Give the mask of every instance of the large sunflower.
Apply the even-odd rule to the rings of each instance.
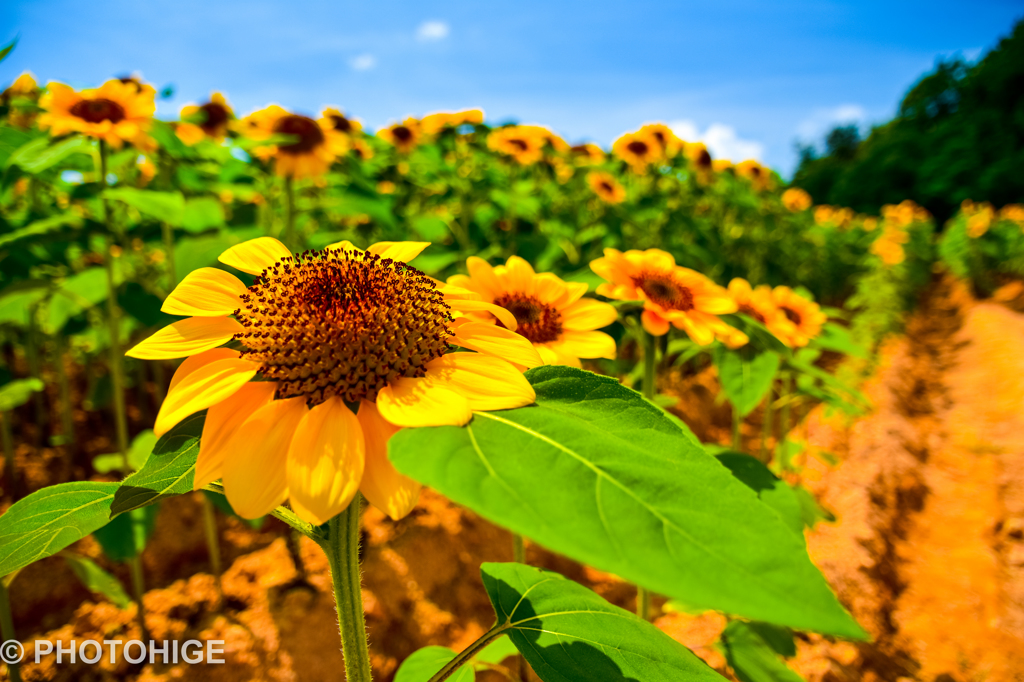
[[[39,104],[45,112],[39,116],[39,128],[49,131],[53,137],[75,132],[104,141],[112,147],[119,150],[125,141],[141,146],[150,146],[146,134],[155,111],[155,90],[147,84],[125,83],[115,79],[106,82],[99,88],[77,92],[67,85],[56,83],[49,83],[47,92],[40,99]]]
[[[608,203],[617,204],[625,200],[626,196],[626,189],[609,173],[601,171],[593,171],[587,174],[586,180],[591,189],[604,201]]]
[[[621,159],[626,162],[637,172],[643,172],[649,165],[663,160],[663,149],[659,139],[649,132],[639,131],[622,135],[613,143],[612,152]]]
[[[254,140],[266,140],[275,135],[291,135],[294,141],[257,147],[253,151],[256,156],[264,160],[274,159],[276,175],[298,179],[324,175],[338,156],[348,152],[348,137],[336,131],[330,121],[322,119],[318,121],[302,115],[290,113],[278,105],[271,105],[266,108],[253,113],[241,121],[239,127],[243,135]]]
[[[560,364],[580,366],[580,358],[614,358],[616,350],[614,338],[597,330],[615,321],[617,313],[612,305],[583,297],[587,290],[587,284],[566,282],[551,273],[537,274],[525,259],[512,255],[504,265],[491,266],[481,258],[471,256],[467,261],[469,276],[459,275],[448,278],[448,284],[474,292],[484,300],[512,313],[517,323],[516,332],[531,342],[546,364]],[[491,309],[470,315],[488,323],[507,326]]]
[[[644,305],[642,320],[644,329],[653,335],[660,336],[668,333],[670,325],[685,331],[699,345],[709,345],[716,337],[736,339],[736,330],[721,320],[717,315],[735,312],[738,306],[727,291],[700,273],[677,265],[671,255],[659,249],[631,250],[624,253],[614,249],[605,249],[603,257],[591,262],[591,269],[608,282],[598,286],[597,293],[607,297],[622,300],[642,300]]]
[[[384,129],[378,131],[377,135],[394,146],[402,153],[409,153],[420,143],[423,133],[420,127],[420,123],[417,119],[409,117],[405,119],[402,123],[396,123]]]
[[[180,112],[182,122],[176,126],[176,135],[190,147],[207,138],[217,141],[223,140],[234,117],[234,112],[222,94],[218,92],[213,92],[210,100],[200,105],[185,105]]]
[[[769,330],[787,345],[791,347],[801,347],[806,345],[809,341],[820,333],[822,326],[827,318],[818,305],[785,286],[780,286],[773,289],[772,294],[773,301],[782,314],[776,321],[775,325],[769,325]]]
[[[251,287],[221,269],[202,268],[189,274],[165,300],[162,311],[187,317],[164,328],[130,350],[127,355],[143,359],[187,358],[176,372],[153,429],[160,436],[189,415],[208,408],[193,485],[198,489],[219,478],[235,511],[248,518],[260,517],[288,499],[299,517],[319,525],[345,509],[357,490],[394,519],[406,515],[416,502],[420,485],[396,472],[386,458],[386,441],[401,427],[466,424],[475,410],[506,409],[530,404],[536,395],[519,368],[542,364],[541,358],[526,339],[514,333],[516,317],[470,291],[444,286],[407,265],[427,244],[385,241],[363,251],[346,242],[294,256],[277,239],[262,237],[232,247],[220,255],[221,262],[257,277]],[[492,313],[506,328],[464,320],[466,314]],[[453,344],[479,352],[450,353]],[[221,346],[231,340],[241,351]]]

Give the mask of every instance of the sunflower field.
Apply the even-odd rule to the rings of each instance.
[[[156,88],[134,76],[80,90],[24,74],[0,95],[0,410],[4,458],[0,510],[0,612],[6,680],[505,680],[584,681],[929,679],[922,670],[960,676],[923,655],[904,665],[895,637],[839,575],[822,535],[843,521],[841,496],[822,487],[849,453],[820,434],[854,429],[880,408],[878,378],[891,370],[897,339],[926,339],[917,315],[956,297],[1019,309],[1024,298],[1024,206],[967,202],[945,226],[909,200],[869,216],[822,204],[757,162],[719,159],[660,124],[645,124],[604,148],[567,141],[543,125],[493,125],[480,110],[426,114],[371,132],[347,112],[328,106],[316,117],[275,105],[242,116],[223,93],[182,109],[176,121],[155,118]],[[184,645],[216,642],[225,665],[186,662]],[[111,644],[100,659],[74,640],[140,643],[142,654]],[[981,652],[967,653],[964,665],[1003,680]]]

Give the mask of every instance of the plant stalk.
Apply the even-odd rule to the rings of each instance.
[[[513,542],[513,561],[517,563],[524,564],[526,563],[524,539],[522,535],[515,533],[512,534]]]
[[[792,387],[792,378],[791,373],[787,372],[783,374],[782,380],[783,384],[782,388],[781,397],[783,401],[781,414],[780,433],[780,438],[783,443],[787,439],[790,428],[790,420],[791,404],[790,395]]]
[[[286,176],[284,180],[285,195],[286,201],[286,222],[284,231],[282,236],[282,240],[289,249],[295,251],[296,249],[294,229],[295,229],[295,215],[294,181],[291,176]]]
[[[173,227],[166,222],[162,224],[162,232],[165,254],[165,259],[168,278],[168,291],[172,291],[176,287],[177,283],[175,260],[175,247]]]
[[[428,682],[443,682],[451,677],[460,667],[471,659],[493,640],[504,632],[508,628],[508,624],[498,624],[493,627],[486,633],[457,655],[447,664],[431,678]]]
[[[741,436],[740,429],[742,420],[737,409],[734,404],[732,411],[732,442],[731,446],[734,451],[738,452],[742,452],[741,447]]]
[[[361,496],[357,494],[346,510],[329,521],[329,535],[322,545],[328,557],[334,590],[347,682],[371,682],[372,678],[361,590],[361,580],[359,558]]]
[[[773,424],[774,390],[770,387],[766,400],[763,415],[763,420],[760,446],[759,459],[766,464],[770,461],[770,456],[768,452],[768,441],[771,437],[773,430]]]
[[[12,500],[17,500],[17,494],[15,464],[15,457],[11,419],[10,411],[0,411],[0,436],[2,440],[4,455],[4,469],[10,496]]]
[[[207,545],[212,571],[215,578],[216,588],[219,596],[223,602],[223,593],[221,580],[222,568],[220,548],[215,509],[213,504],[206,494],[200,492],[205,538]]]
[[[137,606],[137,619],[141,632],[141,640],[149,640],[148,631],[145,621],[144,597],[145,591],[144,578],[142,564],[141,553],[137,553],[135,556],[128,560],[133,596]]]
[[[0,578],[0,638],[5,642],[12,640],[16,640],[16,635],[14,627],[8,587],[2,578]],[[18,664],[7,664],[8,675],[11,682],[21,682],[20,667]]]
[[[73,460],[76,451],[74,433],[73,406],[71,396],[71,387],[65,364],[67,351],[66,340],[59,331],[54,338],[54,365],[56,370],[58,383],[60,406],[61,429],[64,440],[64,471],[61,480],[70,480],[73,466]]]

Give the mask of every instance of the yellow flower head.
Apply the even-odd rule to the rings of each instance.
[[[972,238],[978,238],[984,235],[988,230],[996,218],[996,213],[990,203],[984,202],[980,204],[972,204],[967,212],[968,217],[967,224],[967,233]]]
[[[348,135],[356,135],[362,131],[362,125],[359,120],[346,116],[341,109],[330,107],[326,107],[321,114],[321,119],[326,121],[330,127],[338,132]]]
[[[593,171],[587,174],[586,180],[591,189],[604,201],[608,203],[617,204],[625,200],[626,196],[625,188],[609,173],[601,171]]]
[[[146,156],[140,156],[136,163],[140,174],[140,185],[145,186],[157,175],[157,166]]]
[[[598,145],[589,143],[576,145],[569,148],[569,153],[572,160],[579,166],[587,166],[601,164],[605,159],[605,153]]]
[[[703,143],[698,142],[696,143],[684,143],[684,153],[690,164],[698,175],[698,179],[708,180],[712,171],[714,170],[714,163],[710,153]]]
[[[419,120],[409,117],[401,123],[396,123],[377,132],[377,136],[391,144],[400,152],[406,154],[410,152],[419,145],[423,136]]]
[[[483,123],[485,113],[479,109],[472,109],[453,113],[439,112],[424,116],[420,122],[422,132],[426,135],[434,135],[447,128],[455,128],[464,124],[470,124],[479,125]]]
[[[780,316],[785,319],[783,314],[777,305],[772,295],[772,289],[766,285],[759,285],[754,289],[747,280],[740,278],[735,278],[728,284],[728,291],[737,305],[737,312],[749,316],[769,328],[776,324],[779,320]]]
[[[40,98],[40,105],[45,111],[39,118],[39,127],[50,132],[53,137],[75,132],[104,141],[112,147],[118,149],[127,141],[140,146],[147,146],[148,139],[144,132],[149,128],[155,109],[155,91],[150,85],[140,85],[134,82],[124,83],[116,79],[105,82],[100,88],[77,92],[68,86],[58,83],[49,83],[48,92]]]
[[[659,139],[649,132],[639,131],[623,135],[613,143],[612,152],[618,157],[627,163],[637,172],[643,172],[649,165],[663,161],[663,148]]]
[[[683,149],[683,142],[669,127],[661,123],[653,123],[642,126],[637,132],[640,134],[644,134],[652,136],[656,139],[661,149],[662,155],[667,158],[671,158],[677,155]]]
[[[545,363],[580,366],[580,358],[615,358],[616,346],[613,337],[597,330],[617,320],[617,313],[612,305],[583,297],[587,290],[587,284],[567,282],[550,273],[537,274],[529,264],[520,257],[511,256],[505,264],[493,267],[480,258],[470,257],[467,261],[469,276],[459,275],[448,278],[448,284],[476,293],[484,301],[509,311],[517,319],[516,333],[526,338],[538,352]],[[490,311],[468,314],[463,325],[490,325],[489,333],[500,337],[508,333],[503,322]]]
[[[488,136],[487,144],[490,149],[511,156],[519,163],[523,165],[530,165],[539,161],[543,158],[544,147],[548,140],[545,134],[548,131],[536,126],[507,126],[492,131]]]
[[[871,251],[876,255],[887,265],[897,265],[905,260],[905,253],[901,244],[891,238],[889,234],[883,233],[883,235],[875,240],[872,244]]]
[[[878,228],[879,222],[878,218],[874,217],[865,217],[861,224],[862,229],[869,232]]]
[[[716,172],[721,172],[733,169],[733,165],[730,160],[722,159],[714,159],[712,162],[712,169]]]
[[[806,210],[812,205],[812,200],[810,195],[804,189],[794,187],[786,190],[782,195],[781,199],[784,206],[789,210],[793,212],[798,212]],[[814,216],[817,222],[817,211]]]
[[[218,141],[223,140],[234,117],[234,112],[222,94],[215,91],[206,103],[199,105],[187,105],[181,109],[181,121],[176,128],[176,135],[186,144],[191,146],[206,138]]]
[[[1024,205],[1018,204],[1007,204],[999,211],[1000,219],[1015,222],[1024,229]]]
[[[686,332],[692,340],[701,345],[708,345],[717,337],[729,336],[735,330],[720,319],[718,315],[735,312],[737,305],[726,289],[717,285],[701,273],[677,265],[671,255],[658,249],[621,251],[605,248],[604,257],[591,262],[591,269],[608,282],[598,286],[597,293],[607,297],[622,300],[642,300],[644,305],[642,321],[644,327],[649,333],[659,336],[666,334],[672,325]]]
[[[387,440],[402,427],[467,424],[475,410],[509,409],[531,404],[536,396],[521,369],[543,364],[535,348],[515,331],[516,317],[472,292],[441,284],[406,264],[428,244],[420,242],[383,242],[361,251],[346,241],[296,256],[274,238],[262,237],[232,247],[220,255],[220,262],[256,277],[250,287],[224,270],[204,267],[189,274],[165,300],[162,311],[187,317],[162,329],[130,350],[128,356],[143,359],[186,358],[175,374],[153,430],[161,436],[187,416],[208,408],[195,473],[196,490],[219,478],[234,509],[247,519],[263,516],[287,499],[300,518],[320,525],[345,509],[358,490],[391,518],[401,518],[414,507],[420,486],[393,469],[386,456]],[[506,327],[464,323],[465,315],[490,313]],[[449,353],[452,345],[479,351]],[[222,346],[232,340],[240,350]]]
[[[25,106],[26,103],[33,104],[37,102],[42,92],[32,73],[25,71],[13,83],[0,94],[0,107],[8,108],[8,121],[14,126],[22,128],[30,128],[36,116],[35,108]]]
[[[293,141],[257,147],[252,152],[264,161],[273,159],[276,175],[300,179],[324,175],[338,156],[345,154],[349,148],[348,137],[336,131],[324,118],[318,121],[302,115],[290,113],[278,105],[271,106],[253,113],[240,122],[239,128],[243,136],[256,140],[266,140],[275,135],[290,135]]]
[[[734,167],[738,176],[748,179],[756,190],[761,191],[769,188],[772,183],[772,178],[771,171],[752,159],[741,162]]]
[[[768,327],[773,334],[789,347],[803,347],[813,338],[818,335],[827,318],[818,305],[798,294],[788,287],[780,286],[772,290],[773,301],[782,314],[776,317]]]
[[[814,208],[814,220],[817,225],[827,225],[832,224],[834,211],[833,207],[826,205],[820,205]]]

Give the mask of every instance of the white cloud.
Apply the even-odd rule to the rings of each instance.
[[[817,109],[797,126],[797,135],[806,142],[813,142],[819,139],[835,126],[854,124],[862,127],[867,121],[867,113],[862,106],[854,104],[845,104],[833,108],[825,109]]]
[[[350,65],[353,70],[360,71],[370,70],[376,66],[376,58],[370,54],[364,54],[357,56],[350,60]]]
[[[450,32],[450,27],[445,21],[432,20],[423,22],[417,29],[416,34],[417,38],[422,41],[439,41],[447,38]]]
[[[740,138],[734,128],[728,125],[720,123],[712,123],[702,134],[695,122],[688,120],[679,120],[668,124],[676,135],[685,141],[705,143],[713,158],[726,159],[737,162],[749,159],[763,161],[764,147],[760,142]]]

